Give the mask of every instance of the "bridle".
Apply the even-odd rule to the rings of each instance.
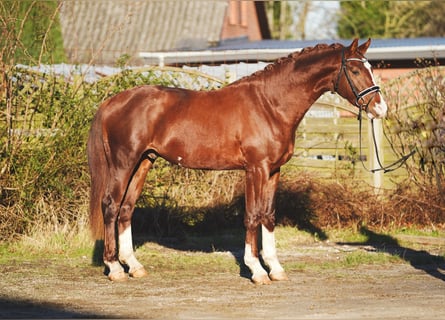
[[[369,61],[365,58],[351,58],[345,59],[345,47],[342,50],[342,64],[334,84],[334,92],[337,92],[339,84],[342,74],[344,74],[351,89],[356,99],[355,104],[359,109],[368,112],[369,107],[369,103],[371,102],[374,95],[380,92],[380,86],[376,85],[371,86],[359,92],[353,82],[348,71],[347,66],[348,61],[357,61],[365,63]],[[372,93],[375,93],[372,97],[366,101],[365,101],[364,97]]]
[[[368,169],[365,165],[362,155],[362,111],[369,112],[369,104],[377,93],[380,93],[380,86],[376,85],[371,86],[359,92],[353,82],[349,74],[347,67],[347,63],[350,61],[358,61],[364,63],[369,61],[365,58],[345,58],[345,47],[342,50],[342,64],[334,84],[334,92],[338,92],[337,91],[342,74],[344,74],[351,89],[356,99],[355,104],[359,109],[358,117],[359,123],[359,140],[360,158],[363,166],[366,171],[374,173],[382,170],[385,173],[393,171],[399,168],[416,152],[413,148],[409,154],[403,156],[395,162],[385,167],[381,162],[378,151],[373,119],[371,118],[372,134],[377,163],[381,167],[376,169]],[[367,101],[363,98],[372,93],[375,94]]]

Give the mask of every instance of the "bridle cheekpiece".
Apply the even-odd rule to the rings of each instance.
[[[347,67],[347,63],[350,61],[357,61],[365,63],[369,61],[365,58],[351,58],[345,59],[345,48],[343,48],[342,53],[342,64],[337,77],[336,81],[334,85],[334,91],[337,92],[338,87],[341,76],[344,73],[350,87],[356,99],[355,104],[360,110],[368,111],[369,104],[372,98],[367,101],[364,100],[364,97],[372,93],[380,93],[380,86],[376,85],[367,88],[359,92],[353,82],[349,74]]]

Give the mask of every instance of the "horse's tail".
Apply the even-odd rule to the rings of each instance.
[[[104,223],[102,211],[102,201],[107,183],[109,169],[105,154],[103,134],[102,129],[102,114],[101,116],[100,108],[93,121],[89,134],[87,149],[88,157],[88,161],[91,181],[90,198],[90,213],[89,218],[91,233],[95,240],[100,240],[104,238]]]

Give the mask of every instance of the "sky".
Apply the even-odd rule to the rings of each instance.
[[[311,1],[310,4],[311,4],[307,18],[306,25],[306,39],[309,40],[334,39],[338,38],[336,30],[336,24],[338,13],[340,6],[339,1]]]

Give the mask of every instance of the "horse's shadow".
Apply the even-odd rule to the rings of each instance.
[[[365,227],[360,228],[360,233],[368,239],[364,242],[349,243],[342,242],[337,244],[355,246],[353,245],[361,246],[365,245],[369,246],[374,250],[387,253],[399,257],[408,262],[416,269],[421,270],[430,275],[440,280],[445,281],[445,257],[434,255],[424,250],[417,250],[402,246],[396,238],[383,234],[379,234],[370,230]]]
[[[167,207],[162,205],[144,208],[137,208],[134,213],[132,222],[133,244],[137,248],[149,242],[153,242],[165,247],[182,251],[196,251],[211,253],[216,251],[223,252],[230,252],[238,264],[240,277],[251,279],[251,272],[244,263],[244,249],[245,231],[243,222],[244,216],[244,196],[236,197],[231,203],[207,208],[197,208],[193,210],[187,209],[187,212],[180,208]],[[308,194],[304,193],[299,195],[289,194],[284,190],[278,194],[276,214],[277,223],[294,226],[301,230],[307,231],[319,239],[323,240],[327,239],[327,235],[319,228],[311,222],[314,216],[309,204]],[[96,241],[93,253],[92,261],[94,265],[103,265],[102,255],[103,249],[103,241]],[[187,216],[188,223],[184,223],[184,216]],[[289,201],[290,197],[299,200]],[[259,242],[261,250],[261,236]]]
[[[243,225],[244,209],[244,197],[238,197],[228,204],[207,208],[197,208],[186,213],[180,208],[173,208],[160,205],[160,206],[136,209],[133,218],[133,241],[136,248],[142,246],[146,243],[153,242],[165,247],[183,251],[197,251],[211,253],[216,251],[223,252],[230,252],[234,257],[239,268],[240,277],[251,278],[251,272],[243,262],[245,229]],[[369,246],[373,250],[397,256],[410,263],[413,267],[445,282],[445,259],[423,250],[417,250],[402,246],[397,239],[388,235],[376,233],[363,226],[359,232],[366,236],[367,241],[350,243],[342,242],[337,244],[344,245]],[[314,215],[310,207],[308,193],[292,194],[281,191],[278,195],[277,204],[277,223],[291,225],[308,232],[319,239],[324,241],[328,238],[325,232],[313,224]],[[92,260],[94,265],[103,265],[102,255],[103,249],[103,241],[97,241],[94,248]],[[191,223],[184,223],[184,214],[189,218],[202,217]]]

